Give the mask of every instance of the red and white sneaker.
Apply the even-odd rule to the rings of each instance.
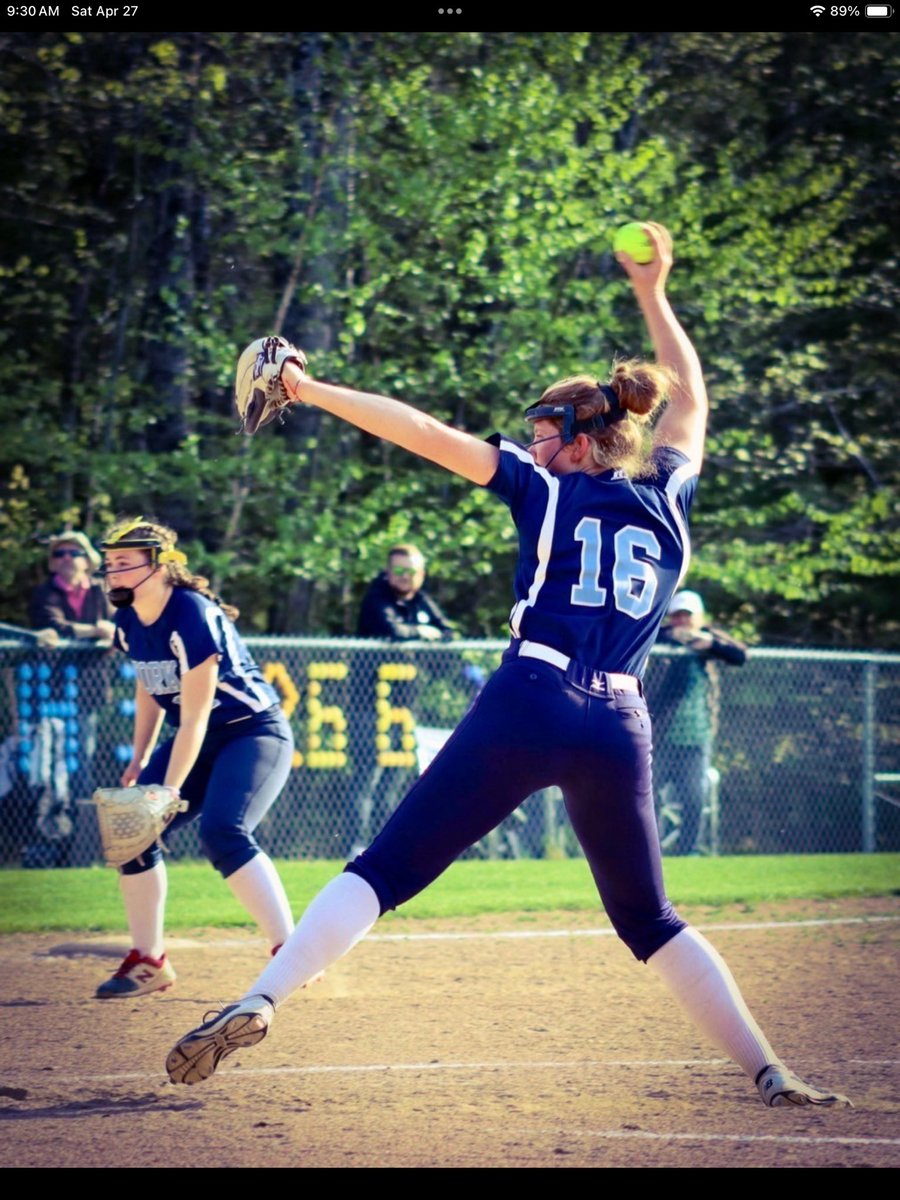
[[[166,990],[175,982],[176,975],[165,954],[159,959],[141,955],[137,949],[132,949],[113,976],[97,988],[96,998],[124,998],[133,997],[156,991]]]

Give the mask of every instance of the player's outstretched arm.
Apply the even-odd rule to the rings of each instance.
[[[693,345],[672,310],[665,292],[665,284],[673,261],[671,236],[663,226],[649,221],[642,226],[653,244],[655,257],[647,264],[638,264],[627,254],[620,252],[615,256],[629,276],[648,329],[658,363],[673,370],[677,377],[668,405],[655,426],[654,444],[674,447],[686,453],[699,470],[702,460],[708,410],[708,400],[699,357]]]
[[[394,443],[479,485],[487,484],[496,472],[500,452],[493,446],[464,432],[446,425],[407,404],[385,396],[355,391],[309,379],[298,366],[288,361],[281,374],[290,398],[314,405],[372,434]]]

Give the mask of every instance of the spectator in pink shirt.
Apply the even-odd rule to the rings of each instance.
[[[115,626],[111,619],[112,611],[101,583],[93,581],[93,575],[100,565],[100,556],[84,533],[73,530],[65,530],[49,539],[49,579],[32,591],[30,609],[30,622],[33,629],[53,628],[63,638],[111,641]]]

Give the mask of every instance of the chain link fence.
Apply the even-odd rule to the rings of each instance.
[[[745,667],[711,666],[705,671],[703,737],[692,731],[672,664],[691,651],[657,647],[644,680],[655,727],[655,769],[661,837],[665,853],[746,854],[897,851],[900,847],[900,654],[755,649]],[[366,845],[458,722],[499,660],[506,642],[461,641],[450,644],[387,644],[363,640],[259,637],[245,640],[282,699],[296,736],[294,767],[287,786],[258,831],[260,842],[275,857],[344,859]],[[98,786],[113,786],[130,757],[135,672],[119,652],[69,642],[54,650],[0,640],[0,663],[6,700],[0,730],[0,863],[30,867],[102,863],[94,810],[79,803]],[[580,854],[557,789],[530,796],[499,828],[468,852],[473,858],[560,857]],[[200,856],[195,828],[173,833],[169,848],[173,858]]]

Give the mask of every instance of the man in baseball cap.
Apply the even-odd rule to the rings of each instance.
[[[670,604],[668,611],[670,618],[673,614],[684,613],[694,616],[705,616],[705,610],[702,599],[697,592],[689,590],[682,590],[675,594]]]
[[[48,538],[48,562],[49,578],[33,590],[30,605],[30,622],[33,629],[54,628],[60,637],[108,641],[112,639],[114,626],[111,620],[112,611],[102,585],[91,578],[101,564],[101,557],[86,535],[78,530],[67,529]]]
[[[103,653],[73,655],[56,659],[51,680],[55,696],[62,685],[62,671],[76,671],[74,683],[79,695],[75,712],[65,717],[38,714],[30,732],[33,746],[30,784],[36,796],[37,819],[29,843],[22,848],[23,867],[68,866],[73,853],[85,853],[87,848],[75,849],[79,810],[74,801],[93,792],[92,757],[97,731],[96,705],[107,692],[108,682]],[[110,646],[116,628],[110,618],[112,611],[101,583],[93,578],[102,558],[84,532],[67,528],[46,539],[48,578],[32,590],[29,615],[31,627],[39,631],[39,646],[54,650],[62,639],[96,642],[99,647]]]
[[[741,666],[747,658],[746,647],[707,621],[703,600],[695,590],[682,590],[675,594],[669,606],[666,622],[657,640],[661,646],[679,647],[682,653],[655,660],[648,679],[648,691],[654,703],[658,752],[654,766],[657,795],[665,791],[669,799],[666,808],[680,812],[681,822],[675,842],[671,843],[661,820],[661,836],[666,850],[679,855],[696,854],[703,810],[709,796],[713,743],[718,722],[719,680],[715,660]]]

